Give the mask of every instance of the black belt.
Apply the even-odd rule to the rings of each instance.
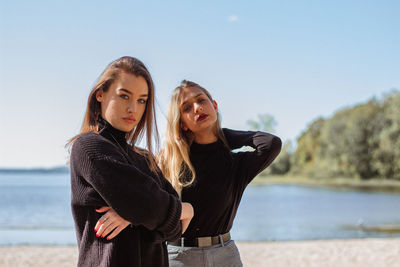
[[[210,237],[212,236],[206,237],[199,237],[192,239],[188,239],[183,237],[177,240],[172,242],[168,242],[169,245],[179,246],[190,247],[207,247],[219,244],[221,243],[221,241],[224,243],[230,240],[231,240],[230,232],[216,236]]]

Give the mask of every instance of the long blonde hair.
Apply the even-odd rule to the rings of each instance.
[[[194,134],[190,131],[185,131],[181,128],[180,105],[180,96],[183,89],[188,88],[197,88],[203,91],[206,96],[212,101],[213,101],[210,93],[206,89],[191,81],[183,80],[180,85],[173,92],[170,100],[167,118],[167,127],[165,135],[164,145],[157,158],[159,166],[165,177],[180,194],[182,188],[190,185],[195,181],[196,173],[189,157],[190,147],[194,140]],[[214,133],[225,145],[228,148],[227,142],[221,128],[219,114],[213,129]]]
[[[148,99],[144,113],[136,127],[126,134],[126,140],[136,152],[147,155],[148,157],[150,169],[154,172],[157,172],[157,164],[152,149],[152,139],[153,135],[157,146],[159,142],[158,131],[156,121],[154,103],[154,84],[151,76],[145,65],[138,59],[133,57],[125,56],[110,63],[97,80],[89,95],[86,110],[79,134],[75,136],[68,141],[67,146],[71,146],[78,137],[85,133],[99,131],[99,126],[98,119],[101,114],[101,105],[96,98],[96,92],[100,90],[104,92],[108,91],[112,83],[118,79],[121,73],[134,74],[132,75],[143,77],[146,81],[148,88]],[[136,149],[134,144],[141,139],[146,131],[147,151]]]

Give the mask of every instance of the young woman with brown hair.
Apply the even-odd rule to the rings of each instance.
[[[180,201],[175,191],[159,170],[151,150],[152,146],[152,135],[158,131],[152,127],[155,123],[154,100],[154,85],[149,72],[142,62],[132,57],[122,57],[110,63],[101,75],[90,93],[86,111],[80,134],[71,139],[68,143],[72,145],[70,163],[71,172],[72,210],[77,235],[79,252],[78,266],[168,266],[168,259],[165,241],[177,239],[182,233],[181,219],[186,226],[193,215],[192,205]],[[112,224],[112,211],[101,216],[102,206],[109,206],[121,216],[118,225]],[[147,139],[147,150],[136,148],[135,143],[145,132]],[[101,230],[96,223],[99,219],[102,224]]]

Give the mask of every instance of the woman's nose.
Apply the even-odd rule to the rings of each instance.
[[[194,109],[196,113],[199,112],[200,112],[204,109],[203,108],[200,104],[196,104],[195,102],[194,107]]]
[[[128,107],[128,113],[135,113],[137,108],[135,104],[130,104]]]

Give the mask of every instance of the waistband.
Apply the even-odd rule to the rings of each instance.
[[[228,241],[231,240],[230,232],[227,233],[215,236],[202,237],[198,237],[193,239],[189,239],[182,237],[181,238],[177,240],[172,242],[168,242],[168,244],[176,246],[189,247],[208,247],[219,244],[223,244]]]

